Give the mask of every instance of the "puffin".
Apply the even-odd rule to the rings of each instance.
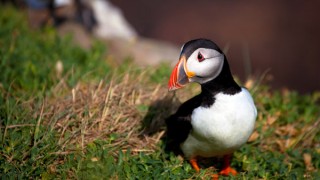
[[[213,157],[223,157],[223,164],[221,170],[217,176],[222,175],[226,176],[231,175],[236,175],[237,171],[230,166],[232,155],[239,148],[246,143],[253,131],[257,115],[257,111],[252,97],[247,89],[238,85],[235,81],[230,70],[229,64],[225,54],[221,50],[212,40],[200,38],[188,41],[182,46],[179,60],[171,73],[168,85],[169,91],[173,91],[181,88],[191,82],[199,83],[201,87],[201,93],[183,103],[177,110],[177,111],[165,120],[167,128],[167,145],[171,150],[178,149],[190,163],[197,172],[201,171],[196,159],[202,157],[206,158]]]

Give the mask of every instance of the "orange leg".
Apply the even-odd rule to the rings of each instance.
[[[219,175],[217,174],[213,174],[212,176],[212,180],[218,180],[219,179]]]
[[[223,167],[219,174],[221,175],[228,176],[230,173],[235,176],[236,174],[237,176],[237,171],[234,169],[230,167],[230,162],[232,155],[226,155],[223,157],[224,161]]]
[[[212,175],[212,180],[217,180],[219,179],[219,175],[228,176],[230,173],[235,176],[236,174],[237,176],[237,171],[234,169],[230,167],[230,162],[232,155],[226,155],[223,157],[224,161],[222,169],[219,173],[220,174],[216,174]]]
[[[198,172],[200,171],[200,169],[197,162],[196,158],[192,158],[191,160],[190,158],[190,163],[193,168]]]

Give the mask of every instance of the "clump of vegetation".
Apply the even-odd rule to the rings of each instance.
[[[165,152],[163,137],[165,133],[164,118],[177,109],[179,103],[199,92],[198,86],[194,85],[174,94],[167,92],[166,83],[170,73],[170,67],[166,65],[150,68],[142,68],[132,63],[125,63],[116,67],[106,59],[107,47],[97,40],[89,50],[84,50],[73,44],[70,37],[60,38],[50,26],[40,30],[32,30],[28,28],[24,13],[10,7],[1,7],[0,16],[0,139],[0,173],[3,178],[27,178],[38,177],[47,178],[120,179],[176,179],[199,178],[209,179],[215,170],[204,163],[201,172],[197,174],[188,163],[178,156]],[[320,93],[301,95],[291,90],[274,91],[256,81],[249,80],[245,84],[253,94],[259,113],[255,130],[248,143],[235,153],[232,164],[241,173],[235,178],[254,179],[298,179],[302,178],[319,179],[320,154],[320,115],[319,103]]]

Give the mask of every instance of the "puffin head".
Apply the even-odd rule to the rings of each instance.
[[[180,55],[179,60],[177,64],[174,68],[170,77],[168,85],[169,91],[175,90],[180,88],[190,82],[196,82],[200,84],[204,84],[214,79],[221,73],[223,66],[225,62],[225,56],[218,46],[210,40],[204,39],[196,39],[187,42],[182,46]]]

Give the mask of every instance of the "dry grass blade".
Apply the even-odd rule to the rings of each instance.
[[[5,128],[9,129],[23,127],[32,127],[36,125],[33,124],[17,124],[13,125],[9,125],[5,127],[1,126],[0,127],[1,128]]]
[[[33,146],[35,146],[36,143],[38,138],[39,129],[41,121],[43,117],[44,108],[45,104],[45,99],[42,104],[40,114],[38,119],[37,122],[34,132],[33,142],[34,142]]]

